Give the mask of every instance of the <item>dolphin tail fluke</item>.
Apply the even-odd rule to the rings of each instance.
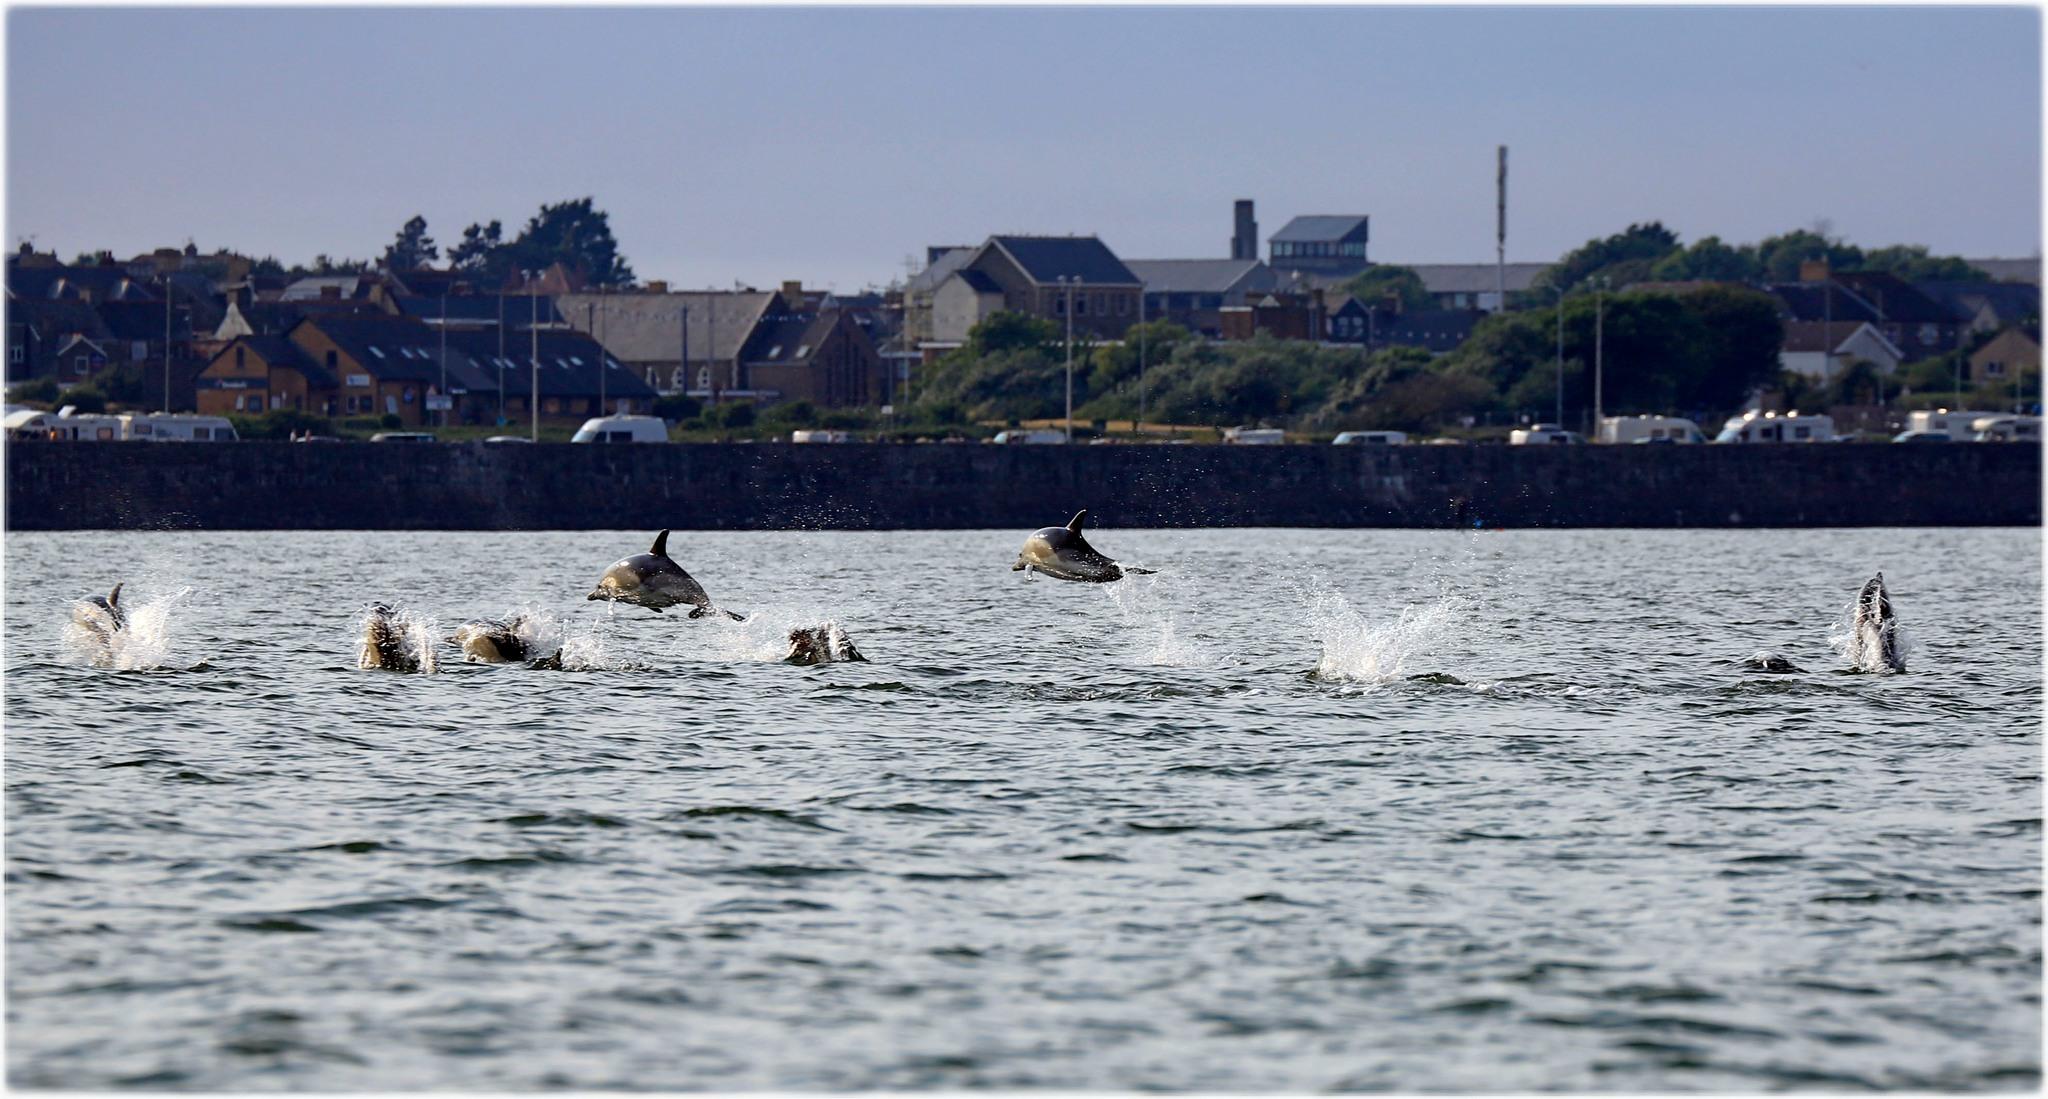
[[[745,616],[725,609],[706,605],[694,606],[687,617],[691,619],[706,617],[714,614],[721,615],[733,621],[745,621]]]
[[[649,552],[656,556],[666,556],[665,546],[670,531],[664,528],[657,535]]]
[[[1066,529],[1071,532],[1077,534],[1081,533],[1086,518],[1088,514],[1087,509],[1083,508],[1075,514],[1071,520],[1066,524]]]

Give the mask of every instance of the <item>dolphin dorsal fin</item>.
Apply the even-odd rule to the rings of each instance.
[[[650,553],[657,556],[666,556],[666,541],[670,531],[666,528],[658,533],[651,547]]]
[[[1081,533],[1088,511],[1084,508],[1077,512],[1066,525],[1066,529],[1075,534]]]
[[[111,607],[117,604],[119,595],[125,582],[115,584],[107,599],[107,604]]]

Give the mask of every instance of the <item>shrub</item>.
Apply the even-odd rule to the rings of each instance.
[[[229,419],[242,439],[285,440],[299,433],[334,435],[333,425],[328,419],[298,410],[280,409],[256,416],[229,415]]]
[[[701,411],[701,404],[694,398],[682,393],[676,393],[656,397],[652,407],[653,414],[672,421],[685,421],[698,417]]]
[[[60,390],[55,379],[46,377],[31,380],[17,384],[10,391],[11,398],[17,401],[54,403],[59,398]]]
[[[386,413],[378,420],[382,428],[386,430],[395,430],[403,427],[403,422],[399,415],[392,413]]]
[[[107,398],[100,390],[90,385],[78,385],[62,395],[63,404],[74,405],[79,413],[98,413],[106,411]]]

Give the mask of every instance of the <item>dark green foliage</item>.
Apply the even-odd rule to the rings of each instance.
[[[501,221],[466,226],[462,240],[447,251],[451,266],[485,285],[502,286],[516,279],[519,271],[541,271],[558,262],[570,269],[583,272],[590,286],[629,287],[635,284],[634,273],[618,251],[605,211],[594,208],[594,198],[586,197],[543,205],[513,240],[504,241]]]
[[[52,403],[57,401],[60,395],[60,388],[55,379],[44,377],[16,384],[9,391],[10,400],[21,402]]]
[[[653,414],[672,421],[681,421],[693,419],[700,415],[701,405],[697,399],[682,393],[674,393],[660,396],[653,401],[652,409]]]
[[[383,257],[384,265],[390,270],[407,270],[425,267],[439,257],[439,250],[432,239],[426,234],[427,223],[423,216],[415,215],[404,224],[393,243],[386,249]]]
[[[387,413],[380,417],[379,424],[385,430],[396,430],[402,428],[404,422],[396,413]]]
[[[976,358],[1006,351],[1064,349],[1064,334],[1060,327],[1048,320],[1010,311],[998,311],[975,325],[970,331],[963,349]]]
[[[1658,222],[1631,225],[1623,232],[1591,241],[1568,254],[1537,278],[1544,288],[1576,287],[1593,277],[1605,277],[1616,288],[1647,280],[1656,263],[1679,248],[1677,235]]]
[[[1747,282],[1757,278],[1760,268],[1753,248],[1729,246],[1716,236],[1707,236],[1687,248],[1666,254],[1651,267],[1651,277],[1660,281],[1686,281],[1693,280]]]
[[[286,440],[297,434],[308,433],[319,435],[331,435],[335,433],[332,420],[298,410],[280,409],[255,416],[229,415],[229,419],[239,437],[245,440]]]
[[[1348,293],[1367,303],[1376,303],[1392,296],[1399,300],[1401,310],[1412,313],[1427,311],[1432,308],[1433,300],[1419,274],[1411,268],[1397,265],[1374,265],[1339,287],[1340,292]]]
[[[751,402],[737,402],[712,407],[705,410],[702,417],[707,425],[729,428],[744,428],[753,426],[756,420],[756,406]]]
[[[79,413],[100,413],[106,411],[107,397],[103,392],[90,384],[81,384],[63,392],[61,400],[62,404],[74,406]]]
[[[1925,245],[1894,245],[1864,253],[1862,270],[1885,271],[1909,282],[1926,281],[1990,281],[1989,275],[1961,258],[1953,256],[1942,257],[1932,256]]]

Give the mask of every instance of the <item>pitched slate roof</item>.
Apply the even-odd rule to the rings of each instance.
[[[497,353],[498,336],[496,332],[450,329],[447,339],[452,352],[458,348],[472,359],[480,378],[471,385],[471,389],[495,391],[501,366],[507,395],[531,394],[534,373],[533,340],[537,334],[541,396],[595,396],[600,393],[599,370],[604,370],[603,393],[608,397],[652,398],[656,393],[635,370],[626,368],[616,356],[605,354],[593,339],[582,332],[566,329],[532,329],[507,343],[502,364]]]
[[[1784,326],[1785,335],[1780,347],[1782,352],[1805,353],[1827,351],[1837,353],[1864,329],[1868,328],[1870,334],[1895,357],[1903,357],[1903,353],[1873,324],[1859,320],[1844,321],[1838,317],[1832,324],[1819,321],[1789,321]]]
[[[162,340],[165,335],[165,306],[159,302],[129,301],[96,302],[94,307],[104,320],[110,333],[121,340]],[[191,319],[187,310],[173,308],[172,338],[191,337]]]
[[[240,336],[229,348],[239,344],[246,347],[272,366],[294,369],[305,377],[311,388],[334,388],[340,381],[296,344],[279,334]]]
[[[1002,287],[992,278],[982,271],[968,269],[956,272],[957,276],[971,288],[978,293],[992,293],[999,294],[1003,292]]]
[[[1096,236],[1059,237],[998,235],[990,237],[976,256],[990,248],[998,248],[1011,257],[1030,279],[1039,284],[1052,284],[1062,277],[1078,277],[1082,283],[1092,285],[1139,285],[1141,280]]]
[[[1248,290],[1261,291],[1276,289],[1278,278],[1262,261],[1254,259],[1134,259],[1126,261],[1126,266],[1143,281],[1146,291],[1154,293],[1185,293],[1226,294],[1242,285]]]
[[[284,288],[280,300],[290,302],[321,299],[326,288],[335,288],[343,300],[357,298],[365,280],[361,276],[351,275],[336,276],[317,276],[302,278],[289,284]]]
[[[2040,313],[2041,292],[2039,286],[2018,282],[1928,281],[1913,284],[1918,290],[1947,307],[1958,320],[1969,321],[1982,309],[1988,306],[1999,323],[2006,324]]]
[[[973,247],[955,247],[944,249],[935,249],[936,255],[932,256],[924,270],[909,279],[906,285],[906,293],[925,293],[933,291],[949,276],[972,259],[978,250]]]
[[[1764,289],[1781,302],[1784,315],[1790,320],[1819,322],[1830,317],[1836,324],[1878,320],[1876,312],[1856,293],[1838,285],[1830,292],[1826,289],[1829,284],[1820,282],[1768,284]]]
[[[446,316],[450,324],[498,324],[502,303],[503,317],[508,329],[524,329],[532,323],[533,314],[537,311],[540,325],[551,325],[565,323],[555,298],[543,295],[505,294],[451,295],[445,299]],[[443,299],[438,296],[408,296],[390,298],[401,314],[432,324],[438,324],[443,315]]]
[[[667,293],[564,294],[558,300],[559,311],[569,325],[579,329],[589,323],[602,335],[605,346],[621,360],[631,363],[676,363],[683,334],[683,310],[687,308],[688,357],[692,362],[733,360],[767,311],[781,299],[776,292],[687,291]],[[595,320],[587,320],[586,304],[595,304]]]
[[[2037,256],[2032,258],[2018,259],[1990,258],[1965,260],[1972,266],[1983,271],[1995,279],[2030,283],[2039,287],[2042,279],[2042,259]]]
[[[1491,293],[1497,291],[1497,267],[1492,263],[1470,264],[1396,264],[1416,271],[1430,294],[1464,293]],[[1507,263],[1505,267],[1506,285],[1509,292],[1525,291],[1532,286],[1536,277],[1551,265],[1546,263]]]
[[[1364,234],[1370,217],[1362,215],[1305,215],[1295,217],[1269,238],[1269,242],[1318,242],[1344,239],[1355,233]]]
[[[1435,352],[1446,352],[1454,349],[1467,338],[1480,318],[1489,314],[1471,310],[1453,310],[1393,315],[1377,326],[1377,338],[1382,343],[1420,347]]]
[[[1850,290],[1881,311],[1886,323],[1952,323],[1957,319],[1950,309],[1921,292],[1911,284],[1888,272],[1860,271],[1835,273],[1833,277],[1837,284]]]
[[[838,323],[841,314],[835,311],[815,314],[781,314],[764,317],[759,338],[754,343],[748,362],[774,364],[801,363],[809,359],[824,342]]]

